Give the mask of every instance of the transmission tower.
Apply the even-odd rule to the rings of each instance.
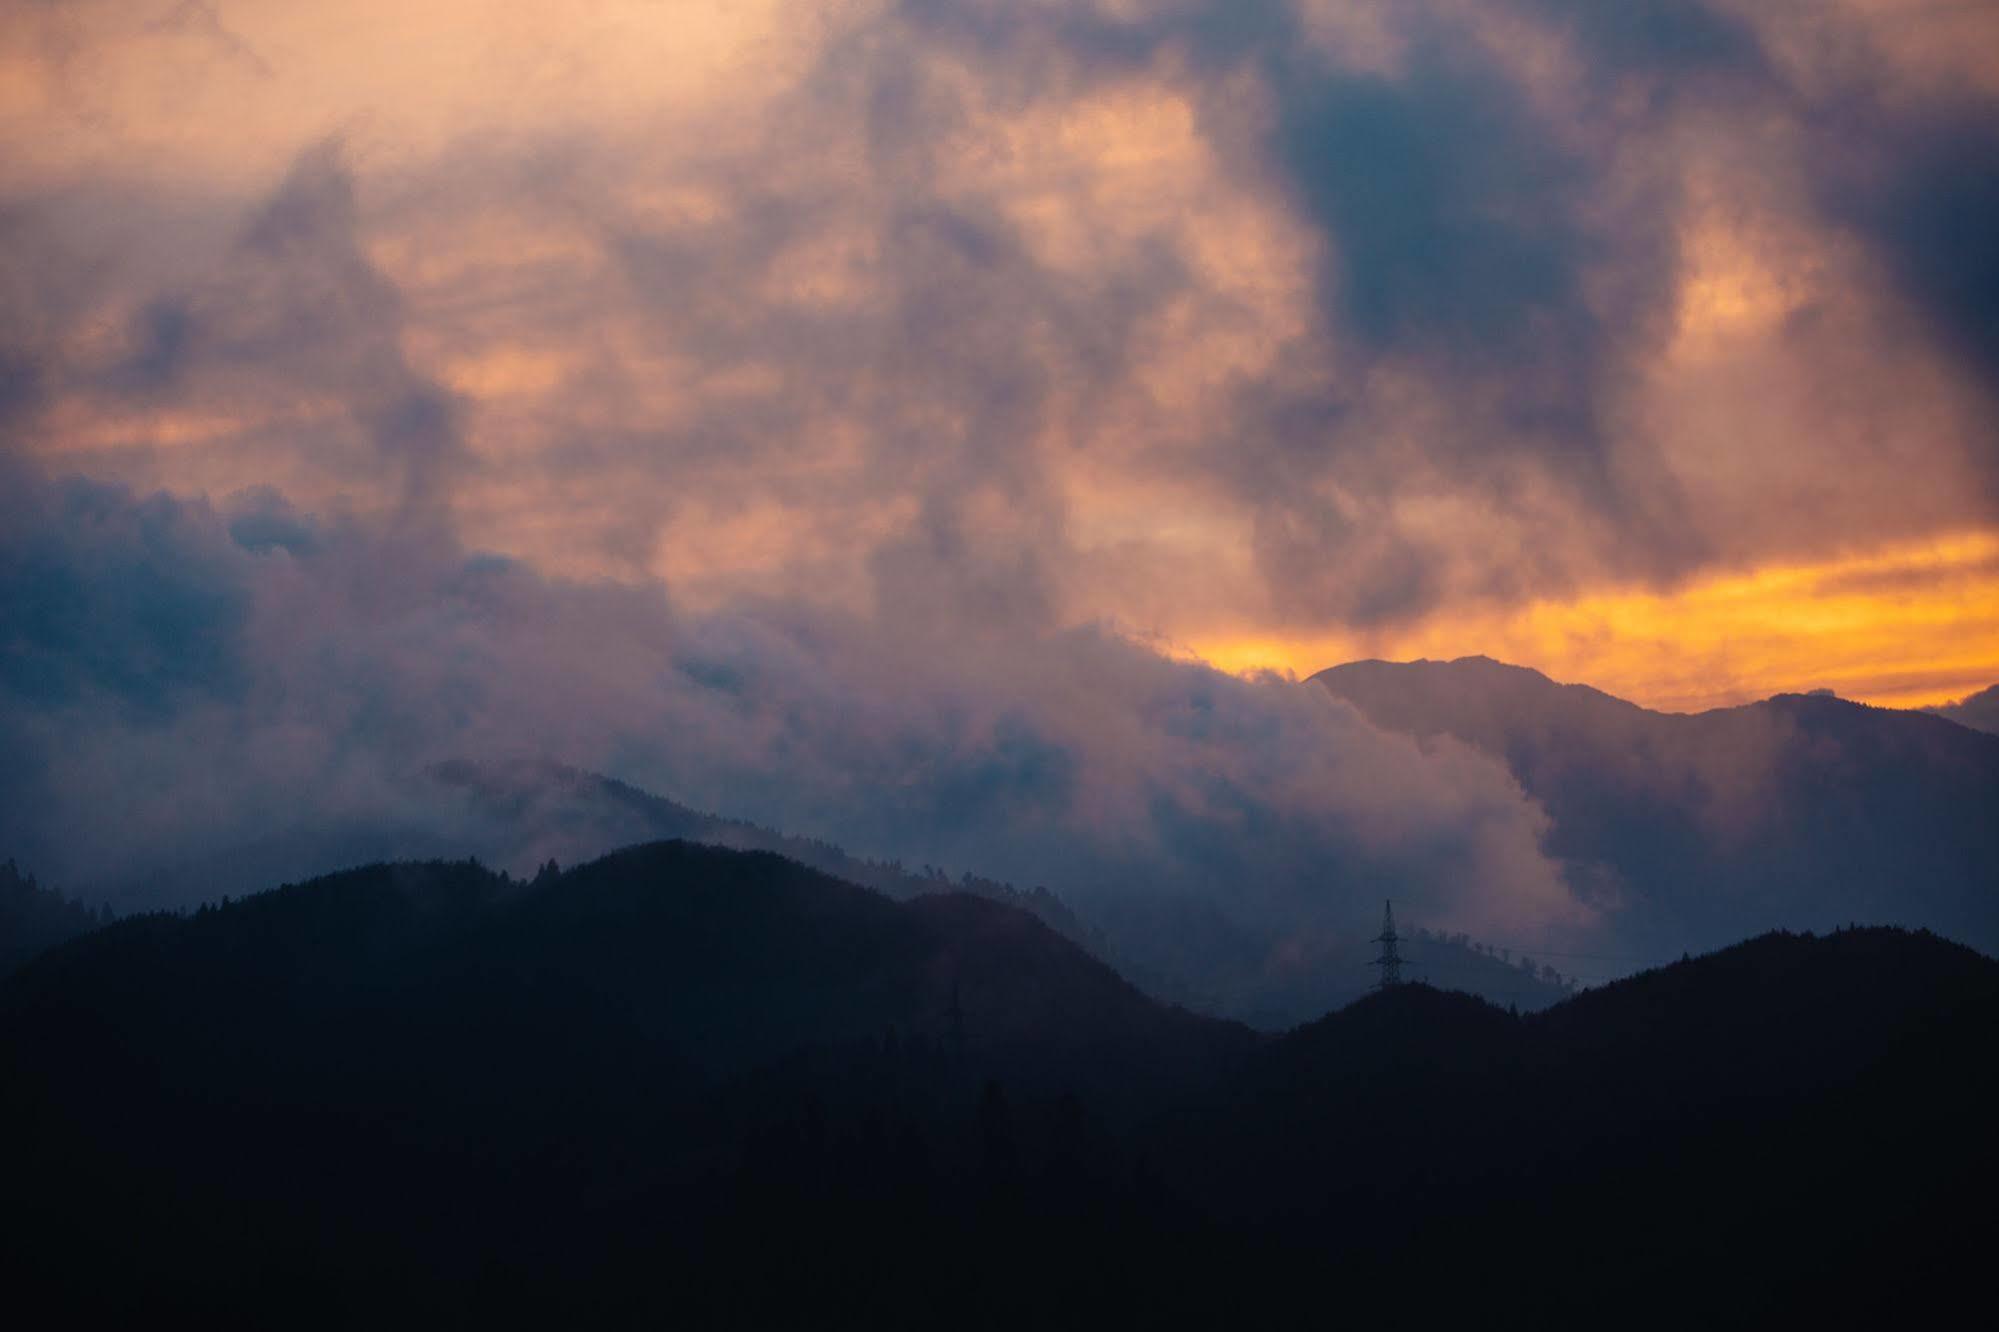
[[[1381,967],[1378,988],[1386,989],[1400,984],[1402,959],[1398,950],[1400,938],[1396,930],[1391,903],[1385,901],[1383,932],[1373,942],[1381,945],[1380,955],[1370,964]]]

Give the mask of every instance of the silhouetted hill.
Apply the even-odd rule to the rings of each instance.
[[[769,851],[899,900],[942,894],[968,894],[1028,911],[1058,933],[1113,966],[1153,996],[1276,1030],[1352,1000],[1372,983],[1371,948],[1363,945],[1272,966],[1272,939],[1248,932],[1205,901],[1171,902],[1137,892],[1087,918],[1043,886],[1026,890],[966,871],[952,878],[933,868],[909,870],[898,860],[866,860],[824,840],[794,836],[741,820],[704,813],[617,780],[551,762],[522,760],[498,763],[449,762],[431,770],[437,782],[469,803],[467,824],[482,831],[477,843],[489,860],[524,866],[582,854],[593,857],[632,843],[675,838],[736,849]],[[1560,982],[1477,952],[1467,940],[1427,937],[1410,941],[1412,974],[1532,1009],[1556,1002],[1568,992]],[[1356,944],[1371,934],[1364,920],[1353,931]]]
[[[1864,928],[1821,937],[1776,934],[1588,992],[1537,1015],[1513,1017],[1467,997],[1411,985],[1367,998],[1280,1040],[1157,1154],[1182,1164],[1187,1191],[1258,1236],[1250,1247],[1281,1268],[1337,1252],[1433,1313],[1459,1307],[1433,1289],[1447,1280],[1472,1312],[1499,1322],[1536,1321],[1554,1312],[1650,1322],[1727,1307],[1750,1318],[1849,1299],[1848,1316],[1889,1312],[1909,1273],[1959,1288],[1982,1248],[1954,1219],[1988,1205],[1996,1164],[1982,1140],[1999,1095],[1989,1037],[1999,1019],[1999,964],[1934,936]],[[1487,1304],[1489,1290],[1524,1292]]]
[[[373,866],[182,915],[132,918],[53,950],[0,984],[0,1102],[10,1140],[38,1145],[13,1197],[32,1201],[32,1233],[7,1235],[4,1253],[116,1254],[126,1283],[100,1293],[149,1307],[279,1299],[337,1276],[349,1293],[380,1286],[436,1317],[493,1294],[480,1276],[497,1244],[536,1284],[638,1260],[620,1246],[633,1225],[651,1246],[693,1244],[749,1190],[787,1192],[826,1163],[823,1142],[798,1166],[799,1135],[834,1134],[841,1165],[874,1186],[955,1190],[980,1177],[983,1086],[1003,1084],[1022,1137],[1064,1129],[1075,1095],[1128,1119],[1228,1073],[1254,1042],[1249,1031],[1155,1004],[1026,912],[964,894],[933,894],[901,904],[777,857],[672,842],[639,847],[528,885],[467,862]],[[370,1299],[307,1309],[307,1321],[349,1322]],[[730,1226],[757,1229],[765,1218],[731,1214]],[[338,1275],[319,1269],[326,1250],[341,1255]],[[204,1266],[227,1250],[229,1276]]]
[[[1399,1081],[1495,1079],[1508,1083],[1508,1098],[1533,1107],[1534,1134],[1556,1124],[1564,1144],[1622,1139],[1646,1125],[1667,1129],[1738,1106],[1809,1100],[1921,1047],[1944,1064],[1989,1076],[1994,1058],[1977,1047],[1975,1023],[1999,1014],[1999,963],[1932,934],[1862,927],[1820,936],[1775,933],[1590,990],[1537,1014],[1514,1016],[1467,996],[1413,984],[1374,995],[1298,1029],[1267,1049],[1245,1084],[1282,1099],[1306,1099],[1322,1114],[1329,1096],[1359,1104],[1382,1103],[1381,1088]],[[1441,1118],[1486,1118],[1493,1106],[1434,1092],[1418,1096]]]
[[[672,1322],[680,1325],[1201,1323],[1296,1317],[1337,1289],[1350,1312],[1510,1323],[1561,1317],[1647,1321],[1725,1306],[1758,1318],[1922,1307],[1973,1282],[1980,1238],[1949,1219],[1989,1197],[1999,964],[1935,938],[1884,929],[1770,938],[1641,975],[1527,1017],[1420,985],[1380,993],[1275,1040],[1155,1004],[1024,912],[963,894],[894,901],[773,856],[666,842],[523,883],[468,862],[372,866],[184,915],[131,918],[59,946],[0,983],[0,1132],[15,1144],[0,1250],[17,1308],[59,1294],[78,1321],[136,1313],[270,1324]]]
[[[496,858],[538,864],[555,857],[596,856],[634,843],[678,839],[737,849],[771,852],[899,900],[934,893],[968,893],[1029,911],[1058,933],[1103,958],[1109,950],[1101,935],[1044,886],[1026,890],[967,872],[952,880],[936,870],[909,872],[897,861],[864,860],[822,839],[793,836],[743,820],[701,812],[618,780],[549,761],[529,760],[489,763],[453,760],[430,770],[438,783],[465,794],[485,822],[504,833],[511,845],[494,849]]]
[[[1248,1038],[1241,1030],[1159,1006],[1025,912],[966,894],[935,894],[900,903],[772,854],[667,842],[640,846],[525,884],[469,862],[384,865],[349,871],[193,913],[138,918],[79,941],[25,970],[0,1000],[34,1010],[38,1027],[74,1019],[113,1025],[177,1021],[189,1032],[344,1019],[350,999],[416,994],[460,1007],[501,990],[568,995],[588,1014],[601,1010],[690,1070],[721,1074],[770,1062],[795,1049],[880,1036],[889,1026],[944,1041],[955,1001],[961,1025],[991,1057],[1027,1044],[1044,1060],[1053,1050],[1137,1054],[1159,1044],[1175,1052],[1209,1039],[1218,1051]],[[248,995],[258,999],[249,1012],[229,1010]]]
[[[188,906],[225,894],[242,895],[320,867],[477,855],[483,862],[526,875],[545,865],[590,860],[631,844],[674,839],[774,853],[898,900],[963,893],[1022,909],[1131,979],[1155,997],[1275,1031],[1352,1000],[1372,983],[1369,921],[1357,920],[1345,939],[1302,952],[1290,932],[1232,919],[1210,900],[1137,890],[1099,895],[1089,916],[1041,885],[1025,889],[966,870],[949,877],[941,869],[859,857],[832,843],[697,810],[608,777],[545,760],[451,761],[426,768],[398,789],[394,816],[309,819],[205,856],[148,866],[140,877],[100,887],[132,909]],[[1430,936],[1411,940],[1412,974],[1531,1009],[1556,1002],[1567,992],[1563,981],[1482,955],[1468,940]],[[21,934],[16,963],[60,938],[37,929]],[[0,912],[0,955],[9,936]]]
[[[1952,703],[1931,707],[1923,710],[1966,727],[1988,733],[1999,734],[1999,685],[1993,685]]]
[[[1655,713],[1583,686],[1557,684],[1533,671],[1469,657],[1454,662],[1355,662],[1312,677],[1379,725],[1426,739],[1448,735],[1499,758],[1553,819],[1546,848],[1567,862],[1578,889],[1604,903],[1634,949],[1654,953],[1706,947],[1775,927],[1824,929],[1851,921],[1927,926],[1990,950],[1999,942],[1999,742],[1925,714],[1873,708],[1830,697],[1786,695],[1750,705],[1689,715]]]
[[[108,910],[101,907],[95,910],[38,884],[32,875],[23,874],[11,859],[0,865],[0,976],[8,973],[32,957],[61,942],[98,927],[110,919]]]

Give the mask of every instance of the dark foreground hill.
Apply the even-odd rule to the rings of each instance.
[[[1163,897],[1148,880],[1084,879],[1096,898],[1085,911],[1040,884],[1025,888],[966,870],[947,876],[942,869],[856,855],[834,843],[696,809],[607,776],[546,760],[459,761],[430,765],[405,789],[402,814],[386,822],[332,820],[312,836],[284,828],[199,859],[150,866],[142,879],[96,889],[119,900],[124,911],[186,907],[222,894],[248,894],[309,868],[475,855],[486,863],[529,875],[539,866],[593,860],[621,847],[670,839],[775,854],[897,900],[965,894],[1025,911],[1159,998],[1276,1031],[1358,997],[1371,983],[1371,922],[1363,915],[1338,945],[1325,940],[1307,957],[1281,921],[1251,924],[1231,917],[1218,903]],[[1424,934],[1408,943],[1412,972],[1522,1009],[1546,1007],[1569,992],[1552,970],[1509,964],[1465,938]],[[10,893],[0,871],[0,976],[51,945],[98,924],[98,917],[47,889]]]
[[[1282,1029],[1358,997],[1371,983],[1371,918],[1357,921],[1352,940],[1309,960],[1281,952],[1285,931],[1251,927],[1227,914],[1219,903],[1165,899],[1144,884],[1096,884],[1096,896],[1081,909],[1039,885],[1027,889],[967,871],[949,878],[940,870],[854,855],[836,844],[702,811],[609,777],[547,761],[475,762],[459,759],[430,769],[432,781],[464,803],[453,811],[454,826],[483,830],[476,844],[486,859],[504,865],[542,864],[547,858],[586,859],[638,842],[678,839],[741,850],[766,850],[899,900],[942,894],[967,894],[1026,910],[1058,933],[1116,968],[1154,996],[1269,1029]],[[1425,937],[1409,941],[1412,973],[1522,1009],[1546,1007],[1568,993],[1560,979],[1477,950],[1467,938]]]
[[[1552,817],[1546,848],[1566,862],[1579,889],[1598,898],[1625,933],[1625,951],[1653,955],[1708,948],[1774,927],[1826,929],[1852,922],[1925,926],[1993,952],[1999,943],[1999,738],[1922,713],[1873,708],[1826,696],[1783,695],[1751,705],[1686,715],[1653,712],[1583,685],[1560,685],[1536,672],[1480,657],[1447,662],[1355,662],[1320,673],[1312,680],[1353,704],[1377,725],[1424,738],[1450,736],[1498,758]]]
[[[1528,1018],[1417,985],[1381,994],[1275,1040],[1155,1004],[1024,912],[967,896],[895,903],[772,856],[665,843],[523,884],[468,864],[376,866],[180,917],[130,919],[64,945],[0,983],[0,1127],[12,1149],[0,1252],[8,1295],[23,1307],[56,1297],[73,1320],[187,1315],[266,1325],[671,1323],[681,1325],[1225,1323],[1327,1313],[1508,1324],[1577,1316],[1618,1323],[1895,1307],[1967,1288],[1989,1232],[1954,1223],[1962,1204],[1989,1205],[1999,965],[1929,936],[1885,930],[1768,938],[1602,989]]]

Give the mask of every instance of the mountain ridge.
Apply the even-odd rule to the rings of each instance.
[[[1238,950],[1216,947],[1175,958],[1154,948],[1159,930],[1172,929],[1210,945],[1240,929],[1212,904],[1154,903],[1155,916],[1134,913],[1134,903],[1093,915],[1043,886],[1025,890],[967,871],[953,878],[932,867],[911,871],[898,860],[864,859],[827,840],[790,835],[741,819],[705,813],[613,778],[545,760],[486,763],[458,760],[432,769],[437,780],[465,794],[491,823],[529,830],[504,860],[541,862],[552,840],[595,847],[593,855],[652,838],[678,837],[731,848],[770,850],[900,900],[957,890],[1025,909],[1159,998],[1255,1022],[1261,1028],[1279,1028],[1365,990],[1370,981],[1360,959],[1343,955],[1274,977],[1258,941],[1244,937]],[[1560,982],[1480,953],[1466,941],[1437,936],[1411,940],[1411,963],[1447,982],[1534,1008],[1554,1001],[1565,992]],[[1233,966],[1213,963],[1214,956],[1229,957]]]
[[[368,866],[186,913],[131,917],[59,946],[0,981],[0,1132],[26,1143],[0,1217],[0,1258],[16,1294],[62,1290],[73,1312],[175,1311],[229,1321],[284,1308],[294,1322],[337,1326],[388,1307],[401,1319],[544,1325],[558,1315],[764,1325],[860,1318],[914,1325],[956,1309],[971,1326],[1141,1316],[1165,1323],[1278,1314],[1340,1286],[1395,1291],[1441,1266],[1457,1278],[1425,1307],[1473,1315],[1490,1284],[1557,1251],[1570,1259],[1536,1306],[1571,1312],[1660,1297],[1654,1265],[1709,1264],[1723,1286],[1798,1289],[1804,1307],[1903,1297],[1909,1261],[1954,1259],[1964,1239],[1941,1221],[1991,1182],[1975,1154],[1999,1101],[1984,1041],[1999,1008],[1999,963],[1932,936],[1885,929],[1767,937],[1634,977],[1529,1016],[1416,984],[1377,993],[1276,1038],[1158,1004],[1022,909],[956,893],[898,902],[772,855],[665,841],[522,881],[465,861]],[[1890,1170],[1850,1161],[1833,1181],[1823,1163],[1843,1142],[1910,1138]],[[1797,1285],[1843,1245],[1874,1255],[1829,1294]],[[1713,1188],[1742,1170],[1765,1182],[1734,1216],[1712,1217]]]
[[[1540,673],[1480,657],[1447,662],[1356,662],[1319,672],[1308,681],[1359,709],[1373,724],[1428,742],[1445,735],[1503,762],[1527,795],[1543,803],[1553,823],[1543,843],[1564,864],[1573,890],[1621,924],[1638,952],[1702,950],[1774,927],[1825,929],[1852,921],[1932,927],[1990,950],[1999,944],[1999,829],[1988,814],[1999,802],[1999,739],[1924,713],[1877,708],[1819,695],[1790,695],[1694,714],[1656,713],[1586,686],[1558,684]]]
[[[1999,734],[1999,683],[1951,702],[1926,708],[1922,711],[1945,718],[1965,727],[1989,733]]]
[[[646,841],[673,838],[736,849],[768,851],[900,900],[943,891],[962,891],[1025,909],[1059,933],[1101,958],[1109,952],[1106,940],[1055,894],[1040,886],[1026,890],[967,872],[954,881],[934,870],[921,874],[910,872],[897,860],[875,860],[853,855],[831,841],[785,833],[748,820],[701,811],[620,780],[546,759],[483,763],[460,758],[433,765],[428,773],[442,785],[462,791],[502,819],[521,824],[538,805],[542,820],[577,824],[602,823],[595,840],[605,844],[595,854]],[[632,822],[619,821],[615,812],[628,814]]]

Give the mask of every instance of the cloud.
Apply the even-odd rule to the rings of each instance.
[[[423,770],[442,759],[548,756],[607,771],[694,803],[841,840],[858,850],[1006,876],[1126,911],[1160,900],[1203,901],[1254,939],[1349,931],[1391,889],[1415,914],[1460,928],[1582,930],[1593,919],[1537,848],[1545,820],[1498,766],[1455,748],[1427,752],[1286,678],[1242,679],[1161,655],[1106,630],[991,622],[970,630],[887,614],[858,617],[787,603],[701,615],[677,611],[653,588],[553,582],[516,563],[415,539],[396,523],[311,519],[265,491],[214,504],[21,475],[0,556],[8,594],[0,715],[12,752],[0,843],[49,878],[85,892],[119,890],[123,903],[259,887],[252,875],[295,876],[364,856],[487,849],[500,837]]]
[[[405,786],[434,757],[541,751],[788,827],[1020,878],[1235,894],[1264,923],[1311,919],[1315,877],[1387,875],[1464,928],[1491,916],[1458,880],[1538,922],[1570,910],[1518,794],[1467,756],[1410,751],[1274,680],[1229,680],[1145,644],[1404,640],[1452,656],[1497,623],[1556,657],[1590,658],[1612,625],[1656,627],[1764,570],[1870,567],[1875,555],[1994,530],[1987,83],[1867,7],[1532,0],[744,5],[717,11],[596,3],[557,18],[438,3],[387,26],[356,4],[19,8],[0,22],[15,152],[0,167],[0,443],[29,476],[8,499],[8,731],[19,753],[15,832],[48,877],[107,881],[159,856],[212,857],[244,828],[303,831],[307,791],[358,849],[453,824]],[[1864,695],[1862,636],[1823,676]],[[1661,696],[1711,697],[1664,664],[1646,686]],[[1727,606],[1673,641],[1733,640]],[[175,767],[186,754],[229,755],[195,781]]]
[[[1852,227],[1877,253],[1900,291],[1917,310],[1940,344],[1963,361],[1989,393],[1999,384],[1999,248],[1990,240],[1999,224],[1999,132],[1992,129],[1992,104],[1975,107],[1945,104],[1898,111],[1861,102],[1826,115],[1820,127],[1828,143],[1820,183],[1830,215]],[[1999,481],[1999,434],[1980,440],[1988,482]]]
[[[204,506],[185,506],[163,497],[137,504],[119,488],[81,481],[55,489],[32,485],[16,475],[6,497],[8,559],[0,566],[9,621],[4,683],[11,694],[33,702],[59,703],[103,696],[143,716],[171,711],[177,694],[228,697],[240,690],[241,666],[231,649],[248,611],[247,590],[235,576],[233,553]]]
[[[1947,704],[1926,709],[1972,729],[1999,734],[1999,685],[1994,685]]]
[[[736,72],[680,99],[623,83],[624,55],[530,25],[497,27],[475,65],[498,78],[552,42],[581,70],[501,103],[442,68],[358,112],[336,90],[375,88],[354,49],[299,45],[281,8],[232,7],[226,32],[282,78],[264,78],[194,32],[206,10],[146,29],[87,5],[73,17],[63,69],[115,71],[149,49],[149,75],[234,88],[271,166],[256,187],[209,142],[215,114],[194,100],[174,112],[174,183],[128,159],[143,136],[100,76],[97,139],[75,162],[99,200],[94,222],[31,171],[14,184],[37,261],[65,235],[63,317],[14,356],[12,381],[59,409],[31,446],[135,483],[217,491],[268,481],[308,501],[411,505],[446,517],[477,542],[561,572],[670,577],[683,600],[808,593],[851,606],[872,593],[881,551],[943,544],[1041,568],[1038,598],[1072,624],[1109,616],[1186,641],[1245,620],[1269,632],[1380,631],[1624,580],[1663,586],[1701,574],[1992,522],[1982,477],[1994,436],[1980,345],[1979,102],[1954,83],[1911,101],[1900,65],[1825,57],[1887,40],[1859,9],[1825,10],[1804,44],[1795,12],[1664,1],[1610,8],[1551,0],[1043,6],[939,1],[828,8],[778,43],[754,7],[714,32],[690,19],[666,35],[613,5],[599,16],[640,49],[670,34]],[[1837,522],[1767,521],[1806,485],[1827,491]],[[79,106],[79,85],[55,81],[41,114]],[[1861,128],[1855,151],[1825,150],[1843,118]],[[1900,302],[1929,313],[1901,332],[1882,322]]]
[[[1759,38],[1747,25],[1721,7],[1698,0],[1637,0],[1613,6],[1594,4],[1587,0],[1537,0],[1525,7],[1544,15],[1574,35],[1588,52],[1590,68],[1610,78],[1635,72],[1672,76],[1718,73],[1765,77],[1770,71]]]
[[[1604,579],[1665,586],[1700,572],[1791,554],[1828,554],[1860,530],[1887,541],[1918,533],[1911,509],[1955,508],[1955,524],[1990,522],[1990,504],[1932,487],[1990,449],[1994,427],[1973,377],[1914,388],[1939,362],[1936,344],[1869,332],[1896,299],[1880,269],[1958,304],[1930,329],[1949,341],[1980,325],[1980,259],[1959,245],[1898,241],[1906,226],[1883,219],[1852,228],[1808,164],[1841,157],[1813,141],[1854,99],[1843,75],[1807,79],[1765,49],[1776,38],[1742,12],[1681,0],[1613,7],[1529,0],[1517,4],[1240,6],[1164,5],[1079,15],[1032,6],[916,6],[916,30],[1028,96],[1050,99],[1171,71],[1193,89],[1205,136],[1239,163],[1233,187],[1284,200],[1314,238],[1302,279],[1316,298],[1315,316],[1255,372],[1238,376],[1224,428],[1183,455],[1211,500],[1247,511],[1265,628],[1386,627],[1469,605],[1565,595]],[[1729,413],[1777,466],[1754,480],[1733,469],[1725,502],[1711,494],[1709,366],[1685,352],[1711,319],[1711,274],[1694,262],[1717,228],[1778,230],[1814,273],[1789,294],[1793,317],[1728,350],[1757,356],[1759,382],[1791,391],[1796,405],[1763,414],[1733,403]],[[1826,467],[1855,465],[1906,498],[1898,507],[1843,486],[1840,521],[1781,534],[1732,512],[1782,507],[1805,473],[1821,488]],[[1895,182],[1864,177],[1855,191],[1865,210],[1915,211],[1908,227],[1976,229],[1978,170],[1929,172],[1956,196],[1901,208]],[[1921,436],[1924,470],[1890,477],[1846,437]],[[1887,152],[1881,160],[1917,164],[1954,142],[1935,114],[1923,127],[1868,132],[1924,153]],[[1853,13],[1822,14],[1822,47],[1872,40]],[[1981,117],[1957,89],[1937,96],[1975,124]],[[1841,248],[1857,232],[1883,263]]]

